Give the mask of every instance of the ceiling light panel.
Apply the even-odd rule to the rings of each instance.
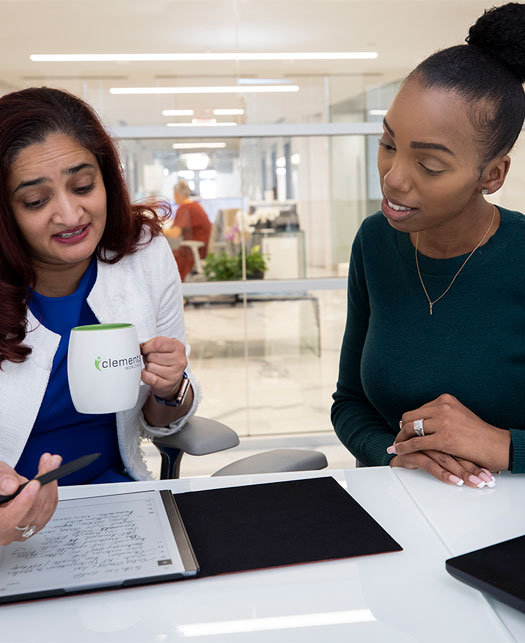
[[[109,93],[119,95],[128,95],[133,94],[137,95],[172,94],[209,94],[234,93],[238,94],[253,93],[286,93],[299,91],[299,85],[283,85],[281,86],[250,86],[246,87],[232,86],[226,86],[164,87],[130,87],[126,88],[118,87],[110,88]]]
[[[162,115],[165,116],[193,116],[194,114],[194,110],[190,109],[167,109],[162,111]]]
[[[197,142],[193,143],[189,142],[177,143],[172,144],[172,149],[181,149],[185,150],[190,149],[222,149],[226,147],[226,143],[217,141],[212,141],[208,142]]]
[[[378,57],[378,52],[367,52],[245,52],[215,53],[117,53],[85,54],[30,54],[30,60],[34,62],[140,62],[183,61],[259,61],[292,60],[353,60],[374,59]]]
[[[234,108],[230,109],[213,109],[213,114],[217,116],[243,115],[244,113],[244,109],[239,109]]]
[[[236,126],[239,124],[235,122],[204,122],[200,121],[198,122],[180,122],[166,123],[166,126],[171,127],[198,127],[215,126],[213,127],[222,126]]]

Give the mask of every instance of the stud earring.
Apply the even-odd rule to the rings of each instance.
[[[485,196],[489,194],[489,190],[487,188],[483,188],[485,189],[482,189],[481,194]]]

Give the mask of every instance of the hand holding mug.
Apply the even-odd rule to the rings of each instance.
[[[177,392],[180,386],[187,363],[185,345],[177,339],[160,336],[151,339],[141,344],[141,350],[145,364],[145,368],[142,372],[142,381],[149,386],[153,394],[166,399],[172,398]]]

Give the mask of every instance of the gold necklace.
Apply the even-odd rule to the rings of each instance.
[[[418,240],[419,232],[416,233],[415,254],[415,260],[419,279],[429,304],[429,312],[431,316],[433,313],[433,306],[445,296],[466,264],[477,249],[481,246],[488,234],[492,226],[496,212],[496,206],[492,203],[493,210],[492,217],[488,228],[481,239],[465,260],[459,269],[455,274],[446,290],[436,299],[433,302],[430,298],[423,281],[418,262]]]

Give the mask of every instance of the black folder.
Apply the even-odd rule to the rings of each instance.
[[[216,489],[176,494],[175,499],[200,568],[199,577],[278,566],[397,551],[401,551],[402,547],[331,477],[309,479]]]
[[[123,483],[121,494],[60,501],[57,511],[47,528],[24,543],[13,543],[0,550],[0,603],[72,594],[82,592],[198,577],[402,550],[400,545],[331,477],[306,479],[173,494],[166,490],[159,491],[125,492],[129,487]]]
[[[455,578],[477,589],[486,593],[520,611],[525,613],[525,535],[505,541],[446,560],[446,569]]]

